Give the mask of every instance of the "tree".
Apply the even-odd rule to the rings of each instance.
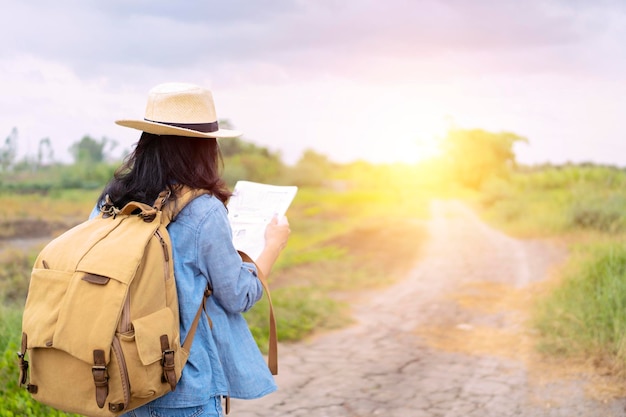
[[[223,157],[239,156],[245,154],[250,155],[252,154],[264,157],[273,157],[272,153],[265,147],[258,146],[250,142],[245,141],[239,138],[225,138],[219,140],[220,151]]]
[[[306,149],[293,168],[292,178],[291,179],[294,184],[305,186],[318,186],[328,181],[334,166],[327,156],[316,152],[311,149]]]
[[[40,140],[39,142],[37,154],[37,168],[40,168],[44,166],[53,162],[54,151],[53,150],[50,139],[46,137]]]
[[[479,188],[485,180],[495,175],[502,175],[515,166],[515,155],[513,149],[514,144],[518,142],[529,142],[525,138],[509,132],[493,133],[478,129],[468,130],[454,129],[449,131],[443,142],[444,157],[448,160],[452,175],[461,183],[472,188]]]
[[[99,142],[86,134],[79,142],[72,144],[69,150],[73,156],[76,163],[97,163],[104,162],[107,155],[117,144],[117,143],[106,138],[102,138]]]
[[[279,152],[271,152],[268,148],[257,145],[239,138],[225,138],[219,140],[220,151],[224,159],[225,167],[223,176],[227,183],[234,185],[237,180],[246,179],[246,180],[262,182],[275,182],[279,179],[284,168]],[[226,121],[220,120],[220,126],[228,129],[232,129],[231,125]]]
[[[9,135],[5,140],[4,144],[0,149],[0,171],[5,172],[9,170],[13,167],[17,153],[17,149],[18,133],[17,128],[14,127]]]

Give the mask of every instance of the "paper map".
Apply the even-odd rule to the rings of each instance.
[[[258,259],[265,245],[264,235],[266,227],[274,216],[278,216],[279,220],[284,217],[297,192],[297,186],[279,186],[246,181],[238,181],[234,189],[233,194],[228,203],[228,217],[233,233],[233,243],[235,248],[246,253],[254,260]]]

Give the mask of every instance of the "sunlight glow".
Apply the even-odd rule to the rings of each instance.
[[[382,128],[380,134],[384,139],[369,158],[379,162],[393,162],[414,163],[432,158],[440,154],[439,144],[447,129],[446,115],[433,106],[434,100],[423,100],[419,101],[403,98],[396,95],[393,104],[387,106],[379,115]]]

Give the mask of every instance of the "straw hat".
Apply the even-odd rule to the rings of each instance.
[[[143,120],[117,120],[116,124],[127,127],[158,135],[172,135],[203,138],[220,138],[241,136],[241,132],[219,128],[212,95],[210,91],[197,85],[182,83],[164,83],[154,87],[149,92],[145,115]]]

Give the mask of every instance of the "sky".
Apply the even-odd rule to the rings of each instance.
[[[438,142],[451,127],[514,133],[529,140],[514,147],[518,161],[524,164],[586,162],[626,166],[626,0],[199,0],[175,1],[155,0],[1,0],[0,51],[0,141],[17,128],[19,155],[35,155],[41,139],[49,138],[57,160],[71,160],[67,149],[85,135],[117,141],[113,155],[132,149],[140,133],[114,124],[116,119],[143,118],[148,90],[159,83],[174,81],[195,83],[212,89],[218,116],[244,132],[243,139],[280,153],[286,163],[295,163],[304,150],[312,149],[339,163],[363,159],[374,163],[415,162],[436,154]]]

